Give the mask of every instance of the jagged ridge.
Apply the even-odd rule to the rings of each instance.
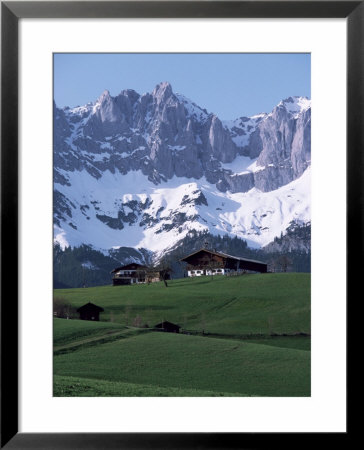
[[[147,248],[161,253],[187,235],[190,229],[208,230],[216,234],[231,234],[247,239],[251,246],[266,245],[288,227],[291,222],[304,223],[310,220],[309,195],[310,135],[310,101],[302,97],[291,97],[278,104],[270,114],[263,113],[252,117],[223,122],[182,95],[173,93],[170,83],[161,83],[150,93],[141,95],[132,90],[125,90],[113,98],[107,90],[94,102],[81,107],[59,109],[54,104],[54,174],[55,188],[54,205],[55,239],[63,246],[86,243],[103,249],[128,245]]]

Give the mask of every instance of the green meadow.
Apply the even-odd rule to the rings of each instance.
[[[178,279],[169,281],[167,289],[162,282],[147,285],[121,286],[106,286],[90,288],[55,290],[54,295],[67,300],[77,308],[90,301],[104,308],[105,312],[100,314],[100,320],[131,326],[138,316],[142,323],[151,327],[164,320],[176,323],[186,329],[207,331],[212,333],[237,334],[261,333],[261,334],[310,333],[310,275],[305,273],[282,273],[280,274],[261,274],[232,277],[213,276],[190,279]]]
[[[120,286],[106,286],[90,288],[55,290],[54,297],[63,299],[76,308],[90,301],[105,309],[97,323],[78,320],[54,319],[54,396],[310,396],[310,274],[283,273],[278,274],[259,274],[230,277],[220,276],[170,280],[166,288],[162,282],[148,285]],[[153,332],[152,327],[163,320],[181,325],[183,334]]]

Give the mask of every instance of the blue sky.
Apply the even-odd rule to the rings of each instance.
[[[242,116],[249,116],[262,112],[269,112],[282,99],[296,95],[310,97],[310,54],[80,54],[54,54],[54,98],[58,107],[83,105],[96,100],[106,88],[113,97],[124,89],[133,89],[139,93],[151,92],[160,81],[170,81],[174,92],[183,94],[208,111],[216,114],[222,119],[232,119]]]

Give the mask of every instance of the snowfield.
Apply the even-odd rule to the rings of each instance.
[[[62,247],[89,244],[96,248],[107,249],[125,246],[139,248],[145,248],[158,253],[170,248],[187,235],[190,230],[202,231],[207,230],[214,234],[227,234],[247,240],[249,246],[258,247],[266,245],[287,228],[292,221],[302,224],[310,222],[310,167],[300,178],[274,191],[262,192],[255,188],[245,193],[220,192],[204,178],[192,181],[186,178],[174,178],[157,186],[151,182],[139,171],[132,171],[125,175],[117,171],[113,174],[109,171],[104,172],[98,181],[85,170],[62,173],[70,182],[71,186],[55,184],[55,189],[64,195],[68,202],[72,215],[68,220],[61,222],[61,226],[55,225],[54,238]],[[113,229],[97,217],[106,216],[116,220],[121,210],[128,222],[122,222],[123,229]]]

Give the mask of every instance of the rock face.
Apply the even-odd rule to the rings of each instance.
[[[257,165],[265,167],[266,177],[261,172],[256,178],[256,187],[264,191],[268,191],[276,189],[301,176],[308,166],[310,162],[310,154],[311,108],[304,109],[294,113],[286,106],[287,102],[291,107],[297,100],[291,98],[280,103],[267,118],[258,125],[259,134],[262,144],[262,150],[258,158]]]
[[[152,192],[176,177],[200,182],[199,186],[210,186],[214,192],[229,195],[249,192],[253,187],[266,194],[300,178],[311,163],[311,113],[310,100],[302,97],[291,97],[279,103],[270,114],[264,113],[251,117],[241,117],[232,121],[223,121],[215,115],[209,113],[182,95],[173,92],[172,86],[167,82],[161,82],[151,93],[139,94],[133,90],[123,90],[114,98],[106,89],[95,102],[78,107],[59,109],[54,103],[54,218],[60,243],[66,233],[66,227],[72,233],[77,232],[82,237],[81,221],[101,223],[109,230],[125,231],[126,227],[137,226],[143,228],[156,227],[161,217],[164,221],[160,228],[154,228],[156,234],[175,229],[183,232],[186,221],[200,220],[201,227],[206,228],[208,221],[225,232],[238,226],[231,227],[225,217],[218,226],[217,207],[202,220],[197,210],[210,207],[202,191],[198,193],[188,191],[188,197],[181,196],[181,203],[166,210],[166,201],[154,208]],[[149,184],[147,197],[140,196],[133,185],[134,198],[120,200],[121,193],[131,192],[129,186],[120,186],[120,180],[132,179],[133,174],[140,174]],[[110,194],[101,200],[94,193],[105,188],[99,185],[89,187],[98,181],[107,184]],[[78,181],[87,173],[87,186]],[[242,237],[248,233],[248,226],[241,228]],[[266,227],[260,225],[254,228],[255,232]],[[164,193],[168,198],[167,204],[172,204],[165,188]],[[121,189],[116,195],[114,189]]]
[[[86,170],[97,178],[108,169],[113,173],[116,169],[125,174],[132,170],[140,170],[156,184],[176,176],[199,179],[203,176],[221,191],[246,192],[254,186],[265,192],[276,189],[299,177],[310,164],[310,101],[296,96],[283,101],[269,114],[262,114],[248,118],[244,117],[230,122],[222,122],[216,115],[210,114],[180,94],[174,94],[170,84],[166,82],[157,85],[151,94],[140,95],[132,90],[124,90],[114,98],[105,90],[95,103],[90,103],[82,107],[58,109],[54,107],[55,132],[54,137],[55,175],[57,180],[62,182],[61,170]],[[236,160],[240,156],[248,156],[255,164],[254,168],[243,167],[239,173],[223,166]]]
[[[233,141],[238,145],[240,154],[249,156],[251,158],[257,158],[255,167],[252,171],[254,181],[247,184],[236,183],[229,187],[235,192],[243,192],[248,188],[255,187],[264,192],[268,192],[283,186],[301,176],[310,164],[311,156],[311,109],[310,102],[307,98],[299,97],[291,97],[278,104],[270,114],[262,114],[248,118],[242,118],[226,125],[232,132]]]

